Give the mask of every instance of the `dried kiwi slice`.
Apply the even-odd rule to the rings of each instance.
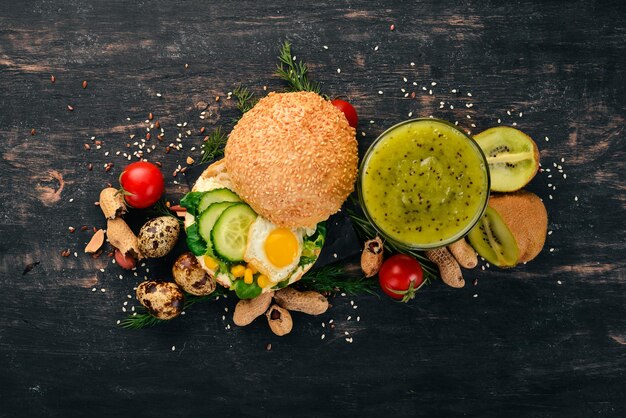
[[[486,156],[489,167],[491,180],[491,191],[506,192],[519,190],[531,181],[539,169],[539,153],[536,143],[526,134],[516,129],[510,127],[500,126],[483,131],[474,137]]]
[[[513,267],[518,263],[519,257],[519,249],[514,236],[511,231],[496,211],[489,206],[482,217],[473,229],[469,232],[468,237],[470,243],[477,253],[493,265],[500,267]]]

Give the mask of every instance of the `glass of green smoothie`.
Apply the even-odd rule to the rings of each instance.
[[[463,238],[479,220],[487,206],[490,184],[490,179],[486,158],[477,143],[462,131],[447,121],[429,118],[419,118],[405,121],[393,126],[381,134],[372,144],[366,153],[360,165],[358,188],[360,202],[366,216],[382,237],[402,247],[415,250],[425,250],[444,246]]]

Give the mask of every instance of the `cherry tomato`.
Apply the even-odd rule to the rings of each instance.
[[[348,102],[340,99],[336,99],[331,101],[333,105],[343,112],[350,126],[356,129],[358,122],[358,117],[356,111],[352,105]]]
[[[120,176],[119,180],[123,191],[126,202],[132,207],[137,208],[146,208],[155,204],[160,198],[164,191],[164,181],[162,173],[156,165],[148,162],[141,161],[130,164],[126,167]]]
[[[414,297],[416,292],[424,282],[422,267],[418,261],[412,257],[402,254],[398,254],[390,257],[384,262],[378,274],[380,285],[383,291],[392,298],[406,302]]]

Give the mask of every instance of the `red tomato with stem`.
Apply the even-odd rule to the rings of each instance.
[[[331,101],[333,105],[343,112],[350,126],[356,129],[358,122],[358,117],[356,111],[352,105],[348,102],[340,99],[336,99]]]
[[[420,263],[413,257],[403,254],[397,254],[388,258],[383,264],[378,274],[380,286],[384,293],[395,299],[403,302],[407,302],[414,297],[416,292],[424,283],[423,271]]]
[[[164,191],[164,181],[162,173],[157,166],[149,162],[142,161],[129,164],[120,175],[119,180],[126,203],[134,208],[146,208],[155,204],[161,197]]]

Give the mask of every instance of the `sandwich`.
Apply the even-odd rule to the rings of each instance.
[[[220,284],[235,291],[241,299],[254,298],[260,294],[285,287],[297,281],[313,266],[323,247],[326,234],[325,220],[338,211],[353,189],[357,174],[358,154],[355,132],[341,111],[317,94],[309,92],[271,93],[246,112],[229,135],[223,159],[212,164],[201,175],[190,192],[180,202],[187,210],[184,223],[187,234],[187,244],[204,270]]]

